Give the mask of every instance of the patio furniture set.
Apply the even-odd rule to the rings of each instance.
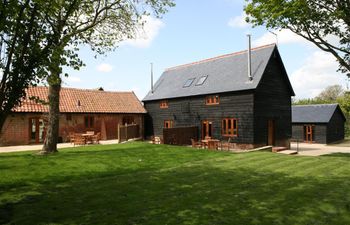
[[[88,131],[85,133],[69,133],[70,143],[74,144],[74,146],[77,145],[96,144],[99,144],[100,139],[101,141],[101,136],[100,132],[96,133],[96,135],[94,131]]]
[[[229,137],[228,141],[224,141],[216,139],[213,139],[209,137],[206,137],[205,139],[198,141],[191,139],[192,147],[195,148],[205,149],[222,150],[228,150],[233,149],[233,142],[232,144],[230,139]]]

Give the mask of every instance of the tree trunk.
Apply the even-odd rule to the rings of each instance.
[[[46,136],[42,150],[41,149],[40,154],[48,154],[58,152],[57,147],[58,138],[59,134],[59,117],[60,113],[59,108],[59,97],[61,86],[61,79],[60,81],[59,75],[53,75],[53,74],[49,77],[48,81],[49,85],[49,93],[48,97],[49,101],[49,116]],[[53,80],[51,76],[55,76]]]

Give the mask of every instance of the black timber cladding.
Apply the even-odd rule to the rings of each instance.
[[[314,142],[323,144],[335,142],[344,139],[345,133],[344,125],[346,120],[344,115],[341,110],[338,104],[320,104],[316,105],[300,105],[292,106],[292,133],[293,139],[297,139],[302,141],[305,139],[304,126],[309,125],[313,126],[314,132]]]
[[[266,143],[268,130],[267,121],[270,120],[274,121],[276,132],[275,131],[276,140],[275,144],[283,146],[283,142],[291,138],[292,134],[291,125],[291,95],[288,84],[289,84],[289,80],[278,51],[276,51],[272,55],[266,68],[263,76],[255,92],[254,107],[254,123],[255,143]]]
[[[162,135],[162,130],[164,126],[164,120],[174,120],[174,127],[191,126],[198,126],[200,130],[202,120],[213,121],[213,138],[224,139],[221,134],[222,119],[229,118],[238,118],[238,137],[234,137],[233,141],[238,143],[267,144],[267,120],[271,119],[275,120],[276,132],[276,138],[283,142],[291,137],[291,97],[294,93],[277,49],[274,44],[252,50],[252,60],[253,82],[249,81],[247,74],[246,51],[224,57],[218,57],[210,60],[178,67],[165,71],[156,84],[154,94],[150,93],[143,99],[144,105],[148,112],[146,120],[146,136],[155,135]],[[195,86],[197,79],[188,87],[183,87],[187,80],[194,77],[195,74],[198,79],[202,75],[208,75],[207,79],[202,86]],[[212,94],[220,96],[220,105],[205,105],[205,97]],[[161,99],[167,99],[170,106],[166,109],[160,109],[159,104]]]

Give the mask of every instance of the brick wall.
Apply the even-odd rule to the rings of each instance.
[[[103,140],[112,139],[117,139],[118,135],[118,124],[123,124],[123,118],[127,116],[134,118],[134,123],[139,124],[141,137],[143,137],[144,130],[143,119],[143,114],[75,114],[71,113],[69,114],[65,113],[60,115],[60,126],[59,133],[60,139],[64,142],[68,141],[68,135],[70,132],[81,133],[92,130],[96,132],[101,132],[101,137]],[[47,115],[35,113],[14,113],[7,118],[1,133],[0,140],[0,146],[9,145],[32,144],[34,143],[30,141],[30,118],[42,118],[47,121]],[[94,118],[93,126],[89,127],[85,127],[85,116],[90,116]]]

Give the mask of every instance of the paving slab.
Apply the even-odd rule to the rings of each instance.
[[[296,150],[298,151],[298,155],[311,156],[317,156],[335,153],[350,153],[350,148],[349,146],[337,145],[330,145],[311,143],[313,144],[307,143],[300,143],[292,142],[291,145],[291,150]]]
[[[17,152],[26,151],[30,151],[41,150],[43,146],[43,144],[40,144],[36,145],[26,145],[14,146],[10,146],[0,147],[0,153]],[[65,148],[74,147],[74,145],[70,143],[59,143],[58,145],[57,143],[57,148],[60,149]],[[117,139],[115,140],[102,140],[101,139],[100,144],[104,145],[109,144],[115,144],[119,143]]]

